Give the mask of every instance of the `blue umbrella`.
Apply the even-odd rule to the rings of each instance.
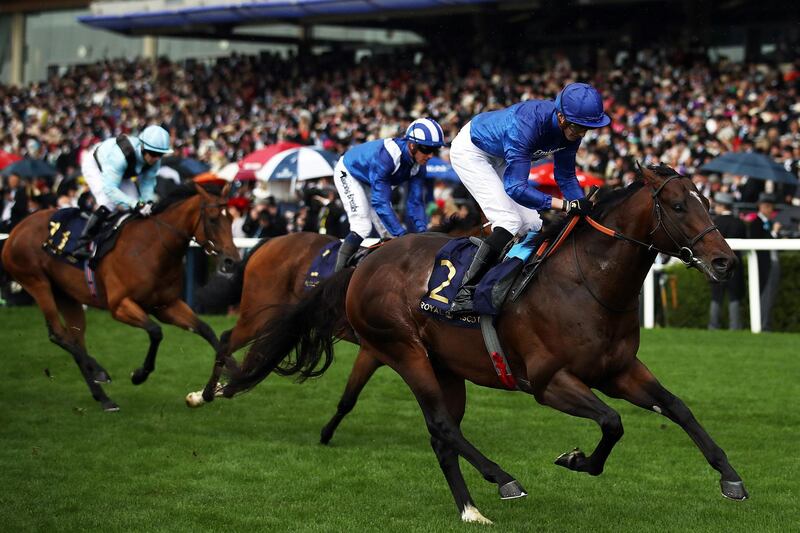
[[[768,180],[785,183],[796,184],[798,180],[795,175],[788,171],[780,164],[766,155],[754,152],[729,152],[714,159],[700,168],[701,171],[727,173],[763,180]]]
[[[333,176],[333,168],[340,157],[332,152],[315,148],[301,147],[286,150],[277,154],[268,160],[256,174],[256,178],[264,181],[283,180],[302,181],[306,180]]]
[[[22,178],[54,177],[57,173],[56,168],[43,160],[26,158],[5,167],[0,174],[1,176],[8,176],[14,174]]]
[[[442,159],[437,157],[433,157],[428,162],[426,166],[426,174],[429,179],[449,181],[456,183],[460,183],[460,180],[457,174],[451,165]]]

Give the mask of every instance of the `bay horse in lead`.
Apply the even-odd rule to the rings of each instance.
[[[663,415],[683,428],[719,475],[722,494],[729,499],[744,500],[749,494],[725,454],[680,399],[664,388],[637,356],[640,339],[638,312],[639,291],[658,251],[679,257],[714,281],[728,279],[737,259],[708,216],[708,202],[688,179],[666,166],[642,168],[640,180],[600,201],[556,253],[541,266],[538,275],[516,301],[506,301],[496,325],[512,374],[538,402],[571,415],[595,420],[603,437],[588,456],[578,449],[559,456],[557,465],[594,476],[602,473],[608,456],[624,432],[620,415],[594,394],[593,389]],[[460,425],[465,409],[465,379],[486,387],[505,389],[484,347],[480,331],[454,327],[420,311],[419,303],[426,291],[435,256],[446,238],[426,233],[393,240],[366,258],[356,269],[346,269],[322,284],[266,325],[223,391],[226,397],[250,389],[279,367],[282,374],[317,375],[329,367],[333,354],[334,333],[348,323],[360,339],[360,352],[394,369],[412,390],[422,410],[431,438],[431,443],[463,521],[489,523],[476,507],[460,470],[459,455],[473,465],[485,479],[496,484],[502,499],[518,498],[528,494],[514,477],[481,453],[461,432]]]

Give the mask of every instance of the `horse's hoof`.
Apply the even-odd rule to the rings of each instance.
[[[742,481],[729,481],[721,480],[720,483],[722,495],[727,498],[738,501],[742,501],[750,497],[744,486]]]
[[[112,382],[110,376],[104,371],[99,371],[95,373],[93,378],[94,382],[100,384],[107,384]]]
[[[320,438],[320,443],[324,445],[328,444],[332,438],[334,433],[334,430],[330,428],[327,424],[321,431]]]
[[[143,383],[148,379],[149,373],[140,368],[131,373],[131,382],[135,385],[139,385]]]
[[[102,403],[102,407],[105,412],[116,412],[120,410],[119,406],[114,402],[111,400],[107,400],[103,402]]]
[[[204,398],[202,394],[198,392],[191,392],[185,396],[185,401],[186,405],[191,408],[196,408],[202,406],[205,402]]]
[[[476,523],[490,525],[494,523],[482,515],[473,505],[467,504],[461,514],[461,518],[463,522],[470,523]]]
[[[504,500],[520,498],[527,496],[527,493],[518,481],[513,480],[499,487],[500,498]]]
[[[566,452],[557,457],[554,463],[557,465],[576,471],[585,471],[585,467],[587,460],[585,454],[580,449],[576,448],[569,452]]]

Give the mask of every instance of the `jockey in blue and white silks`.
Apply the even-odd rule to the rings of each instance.
[[[369,236],[374,226],[382,238],[402,236],[408,231],[417,232],[427,231],[427,224],[423,201],[424,181],[426,174],[425,165],[445,143],[442,128],[434,119],[422,118],[412,122],[403,138],[391,138],[367,142],[351,149],[339,160],[334,169],[334,182],[348,216],[351,231],[342,244],[337,258],[336,271],[341,270],[365,238]],[[407,230],[398,219],[391,204],[392,189],[405,182],[409,184],[407,194],[407,217],[413,226]]]
[[[451,313],[471,312],[473,288],[482,275],[498,258],[507,244],[517,235],[528,233],[527,241],[541,228],[542,222],[537,210],[558,209],[570,213],[585,214],[591,207],[577,181],[575,170],[575,156],[581,141],[587,130],[607,126],[611,119],[604,113],[602,98],[596,89],[585,83],[571,83],[562,89],[555,101],[533,100],[522,102],[501,110],[479,114],[464,126],[453,141],[450,152],[451,164],[462,182],[478,203],[492,226],[492,234],[483,242],[464,277],[461,288],[451,307]],[[554,178],[564,196],[564,200],[540,192],[528,182],[531,162],[550,155],[554,158]]]
[[[172,152],[169,133],[163,127],[152,125],[145,128],[139,137],[123,135],[103,141],[85,153],[81,162],[81,169],[85,180],[96,200],[97,209],[91,214],[77,244],[78,248],[73,255],[79,259],[87,259],[93,254],[88,247],[102,221],[106,219],[111,212],[120,209],[136,209],[141,216],[148,216],[152,208],[156,179],[161,163],[161,156]]]

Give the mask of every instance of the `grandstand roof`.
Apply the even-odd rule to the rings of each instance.
[[[258,1],[212,0],[199,5],[195,3],[182,3],[175,7],[175,2],[152,1],[96,3],[92,5],[93,15],[79,17],[79,21],[92,27],[128,34],[173,34],[177,31],[185,34],[224,27],[275,22],[306,22],[310,23],[345,22],[354,16],[371,17],[441,9],[451,11],[456,8],[493,2],[497,0],[262,0]]]

